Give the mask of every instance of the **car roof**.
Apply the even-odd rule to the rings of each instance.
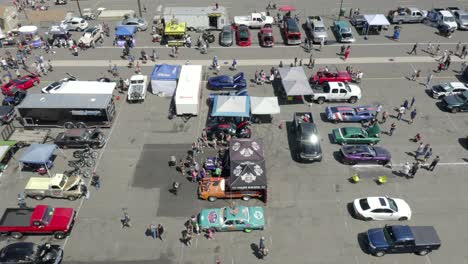
[[[385,197],[379,196],[381,197],[368,197],[366,198],[370,208],[369,210],[371,210],[379,208],[389,208],[389,204],[387,198]]]
[[[347,86],[342,82],[337,82],[331,81],[329,83],[328,81],[328,85],[331,87],[329,88],[344,88]]]
[[[333,112],[355,112],[355,111],[353,107],[345,106],[334,106],[329,108]]]
[[[362,134],[362,129],[358,127],[343,127],[345,128],[341,128],[345,131],[345,134]]]
[[[461,82],[450,82],[449,85],[454,88],[468,88],[468,85]]]
[[[76,128],[74,129],[70,129],[65,131],[64,133],[66,136],[75,137],[80,137],[88,130],[80,128]]]
[[[360,145],[348,145],[342,146],[342,149],[348,154],[355,154],[364,153],[368,153],[369,151],[372,147],[362,144],[358,144]]]
[[[442,11],[439,11],[443,16],[448,17],[452,17],[453,16],[449,11],[445,10],[440,10]]]

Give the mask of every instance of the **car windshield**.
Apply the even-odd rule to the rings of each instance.
[[[385,238],[388,243],[393,244],[393,243],[395,239],[394,235],[390,226],[385,226],[383,229],[383,231]]]
[[[49,224],[52,218],[54,212],[54,208],[49,206],[44,213],[43,217],[42,218],[42,222],[46,224]]]
[[[95,28],[90,28],[86,30],[85,33],[92,33],[94,29]]]
[[[352,38],[352,34],[350,33],[343,33],[341,34],[343,38]]]
[[[48,87],[47,85],[46,91],[54,90],[58,88],[60,85],[60,83],[58,82],[55,82],[51,83]]]
[[[376,153],[374,149],[370,147],[368,147],[367,150],[372,156],[376,156]]]
[[[345,88],[347,91],[347,92],[351,92],[351,89],[348,83],[345,82],[344,84]]]
[[[365,198],[361,199],[359,201],[360,206],[364,211],[370,209],[370,207],[368,203],[368,200]]]
[[[466,93],[460,93],[462,94],[458,94],[458,96],[463,102],[467,100]]]
[[[396,212],[398,211],[398,207],[396,203],[393,199],[389,198],[387,198],[389,205],[389,206],[392,210]]]
[[[265,36],[264,39],[265,42],[272,42],[273,40],[272,36]]]
[[[240,31],[240,40],[243,41],[247,41],[249,36],[249,34],[247,30],[244,30]]]
[[[315,32],[324,32],[325,30],[325,28],[323,27],[316,27],[315,30]]]
[[[231,33],[229,32],[223,32],[222,34],[222,38],[225,40],[231,39]]]
[[[455,21],[454,17],[444,17],[444,21],[447,22],[454,22]]]

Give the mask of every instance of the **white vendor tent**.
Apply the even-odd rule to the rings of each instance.
[[[289,67],[285,68],[279,68],[279,71],[284,89],[287,96],[291,96],[308,95],[312,94],[313,92],[310,86],[306,75],[302,67]]]
[[[251,113],[254,115],[262,115],[279,114],[280,112],[280,108],[277,97],[255,97],[251,96],[250,99],[251,109]]]
[[[183,65],[181,69],[180,75],[177,87],[175,94],[175,99],[176,115],[198,115],[199,107],[201,85],[202,75],[202,65]]]
[[[250,117],[250,103],[249,96],[215,96],[213,106],[212,112],[211,116],[234,117]]]
[[[169,96],[169,97],[173,96],[177,86],[177,81],[179,77],[181,66],[177,65],[160,64],[155,66],[151,75],[151,89],[153,94],[161,94],[165,96]]]
[[[371,26],[389,26],[390,24],[386,17],[382,14],[365,14],[364,17],[368,25],[369,24]]]

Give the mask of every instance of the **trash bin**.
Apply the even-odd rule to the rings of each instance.
[[[339,14],[340,17],[345,15],[346,9],[345,8],[341,8]]]

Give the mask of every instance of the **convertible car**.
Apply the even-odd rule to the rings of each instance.
[[[247,84],[243,71],[233,76],[223,75],[222,75],[211,77],[208,80],[209,88],[213,90],[226,89],[241,89],[246,88]]]
[[[381,131],[379,125],[375,123],[375,125],[366,129],[359,127],[347,127],[335,129],[332,130],[333,136],[337,144],[377,144],[380,140],[380,135]]]
[[[346,145],[341,147],[340,153],[343,163],[346,164],[353,165],[359,163],[376,163],[384,165],[388,164],[391,160],[391,154],[385,149],[381,147],[378,147],[366,145]]]
[[[326,107],[325,112],[328,120],[334,123],[343,122],[359,122],[364,123],[369,121],[373,119],[376,111],[377,110],[375,106],[360,106],[356,107],[342,106],[338,106],[334,107]]]
[[[38,76],[34,75],[26,75],[16,79],[10,80],[9,82],[4,84],[2,87],[2,93],[8,95],[13,96],[12,90],[14,90],[14,88],[21,90],[26,90],[40,83],[40,79]]]
[[[198,219],[201,230],[207,230],[211,228],[215,229],[217,231],[241,231],[250,232],[255,229],[259,230],[263,230],[265,225],[264,212],[263,208],[257,206],[253,207],[241,206],[236,206],[233,208],[228,207],[204,209],[199,213]]]
[[[320,84],[324,82],[352,82],[352,76],[346,71],[339,71],[335,72],[325,71],[321,69],[312,77],[312,82]]]

